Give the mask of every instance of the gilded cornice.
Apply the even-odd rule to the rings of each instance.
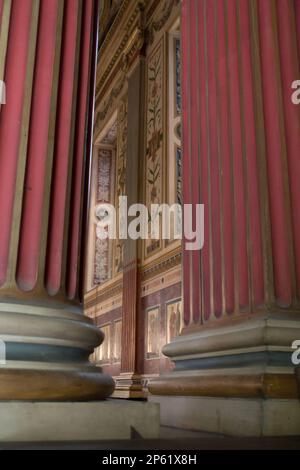
[[[138,26],[133,32],[126,45],[123,49],[122,55],[120,59],[121,63],[121,67],[122,73],[120,77],[115,85],[111,90],[103,105],[96,114],[95,121],[95,127],[96,133],[99,128],[101,121],[103,121],[114,102],[121,92],[125,83],[126,76],[129,69],[136,56],[141,50],[143,46],[144,42],[144,34],[143,30]],[[97,103],[96,104],[96,110],[97,108]]]
[[[101,42],[99,52],[103,51],[106,47],[109,42],[112,38],[114,34],[117,29],[122,18],[125,15],[127,7],[132,0],[124,0],[121,5],[112,24],[103,41]]]
[[[174,7],[180,4],[180,0],[165,0],[162,9],[156,14],[161,2],[156,0],[146,2],[139,0],[124,0],[115,18],[100,47],[98,64],[96,94],[96,110],[99,106],[100,102],[113,78],[120,74],[120,78],[100,111],[97,121],[104,119],[109,108],[122,89],[121,83],[125,81],[127,72],[138,52],[143,49],[144,44],[153,41],[154,34],[162,29],[170,17]],[[119,41],[116,40],[120,37]]]
[[[143,28],[139,27],[137,27],[134,31],[129,40],[124,50],[122,55],[123,71],[127,72],[127,71],[131,64],[137,52],[141,51],[141,50],[144,44],[145,38],[144,32]]]
[[[141,274],[141,280],[146,281],[180,264],[182,256],[181,253],[181,247],[179,246],[174,250],[170,252],[166,253],[158,259],[153,260],[152,262],[140,268]]]
[[[160,15],[158,18],[154,18],[147,27],[147,38],[150,43],[152,43],[154,39],[154,34],[159,31],[164,27],[171,15],[173,10],[176,6],[180,4],[180,0],[166,0]]]
[[[118,279],[117,281],[113,283],[109,286],[104,285],[100,288],[95,288],[92,292],[85,295],[84,304],[85,310],[103,302],[110,298],[115,297],[122,292],[123,286],[123,280]]]
[[[143,29],[142,23],[143,11],[143,2],[139,1],[134,2],[135,4],[134,8],[130,11],[129,8],[132,7],[132,0],[130,1],[124,0],[118,13],[100,48],[98,64],[98,77],[96,89],[96,94],[97,98],[107,79],[125,50],[132,39],[132,35],[137,27]],[[124,32],[118,45],[117,40],[116,36],[120,36]],[[124,25],[121,24],[122,20],[124,21],[124,17],[129,17],[128,18]],[[111,50],[115,45],[116,43],[118,46],[116,50]],[[105,57],[109,55],[109,60]]]
[[[147,281],[161,273],[163,273],[181,264],[181,247],[177,247],[176,249],[166,253],[158,259],[146,265],[139,268],[141,276],[141,281]],[[85,295],[84,306],[85,310],[90,308],[122,293],[123,287],[123,279],[118,279],[109,285],[104,284],[103,286],[95,288],[95,289]]]
[[[101,120],[102,122],[105,118],[109,110],[113,104],[115,99],[118,97],[124,85],[124,75],[122,75],[120,80],[117,82],[116,86],[112,88],[110,92],[108,97],[104,103],[103,107],[96,113],[95,122],[94,127],[95,125],[95,130],[96,134],[100,126]]]

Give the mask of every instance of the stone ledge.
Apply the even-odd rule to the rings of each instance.
[[[270,399],[266,400],[262,399],[218,398],[210,397],[150,396],[149,401],[161,404],[161,425],[190,430],[222,434],[229,436],[296,436],[300,435],[300,404],[299,400],[275,399]]]
[[[0,442],[24,442],[95,441],[125,439],[130,439],[133,431],[143,438],[149,439],[158,438],[160,426],[159,405],[153,403],[131,402],[120,400],[107,400],[100,402],[70,402],[60,403],[50,402],[46,403],[36,402],[0,402]]]

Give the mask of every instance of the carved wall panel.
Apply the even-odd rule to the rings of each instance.
[[[115,202],[117,221],[119,218],[119,196],[126,196],[126,164],[127,142],[127,129],[128,109],[127,96],[122,99],[119,105],[118,110],[117,124],[118,128],[117,133],[117,146],[116,169],[116,173],[115,177],[116,181],[115,188]],[[123,270],[123,259],[124,241],[119,238],[119,234],[117,230],[117,238],[114,242],[114,257],[113,266],[114,274],[117,274]]]
[[[152,204],[159,204],[163,202],[163,170],[164,148],[164,85],[165,81],[164,70],[164,44],[162,39],[147,59],[147,90],[146,113],[146,192],[145,199],[149,211]],[[161,241],[149,238],[146,242],[146,256],[151,255],[161,247]]]
[[[97,202],[110,202],[112,163],[113,153],[111,149],[100,148],[98,151],[97,166]],[[102,239],[98,237],[97,230],[97,226],[95,223],[95,249],[94,272],[94,284],[97,285],[101,284],[110,278],[109,259],[109,246],[110,244],[108,239]],[[95,210],[95,218],[99,220],[101,216],[98,214],[96,205]]]

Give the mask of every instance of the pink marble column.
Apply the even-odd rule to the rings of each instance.
[[[82,258],[81,247],[82,229],[81,224],[86,156],[90,150],[86,128],[92,110],[89,106],[94,86],[91,64],[95,62],[97,29],[94,19],[98,14],[98,2],[91,0],[15,0],[4,2],[0,1],[0,27],[9,35],[1,34],[0,53],[5,62],[4,75],[7,91],[7,103],[0,109],[0,338],[4,338],[7,353],[6,364],[0,370],[0,399],[47,399],[59,400],[104,398],[113,391],[114,381],[89,363],[89,356],[103,340],[103,334],[83,314],[79,299],[81,285],[79,281]]]
[[[186,325],[201,324],[218,319],[225,320],[231,317],[275,309],[295,310],[299,308],[300,287],[299,282],[300,251],[299,228],[300,197],[298,184],[300,168],[298,155],[300,146],[299,108],[291,103],[291,83],[299,77],[299,1],[272,0],[213,2],[202,0],[183,1],[182,14],[184,175],[184,203],[205,203],[205,245],[201,253],[184,252],[183,272],[184,276],[184,316]]]
[[[204,248],[199,252],[187,251],[183,243],[183,273],[184,327],[180,335],[162,349],[175,364],[174,370],[149,386],[152,394],[161,395],[242,398],[256,397],[265,407],[266,399],[289,399],[290,417],[283,411],[282,420],[288,424],[296,416],[293,409],[298,396],[292,345],[300,334],[300,289],[299,278],[300,256],[299,224],[300,196],[299,191],[300,107],[292,103],[292,81],[300,79],[299,20],[299,0],[231,0],[214,2],[209,0],[182,0],[183,177],[183,203],[203,203],[205,207]],[[244,409],[245,423],[252,418]],[[223,401],[219,412],[229,406]],[[259,427],[266,418],[259,418]],[[215,407],[211,415],[214,420]]]

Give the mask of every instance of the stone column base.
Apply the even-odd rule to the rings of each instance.
[[[123,373],[119,377],[114,377],[115,383],[115,389],[112,395],[112,398],[133,399],[145,399],[146,397],[145,392],[143,386],[142,379],[140,375]]]
[[[164,347],[163,351],[175,364],[175,368],[170,372],[162,374],[159,378],[150,382],[149,391],[152,395],[151,400],[161,403],[162,423],[166,425],[189,429],[240,436],[300,435],[300,411],[299,390],[296,377],[299,373],[292,361],[292,343],[300,337],[300,329],[299,314],[291,314],[276,312],[234,319],[223,325],[203,326],[181,335]]]
[[[159,406],[153,403],[129,402],[114,400],[107,400],[102,402],[67,402],[63,403],[51,402],[46,403],[38,402],[33,403],[23,402],[0,402],[0,442],[19,442],[72,441],[88,441],[130,439],[134,430],[144,438],[158,438],[160,425],[159,412]]]
[[[159,374],[143,375],[121,374],[121,375],[113,377],[115,384],[115,389],[110,398],[135,399],[147,400],[149,393],[149,388],[148,390],[149,382],[159,378]]]
[[[235,436],[279,436],[300,435],[300,402],[296,399],[256,399],[234,398],[196,397],[164,396],[150,396],[148,401],[161,404],[161,423],[162,425],[191,430],[209,432]]]
[[[108,375],[103,373],[101,368],[96,367],[89,362],[89,357],[95,348],[103,342],[104,334],[94,325],[90,319],[84,316],[79,308],[58,304],[46,306],[42,305],[23,304],[8,302],[0,302],[0,341],[3,350],[0,359],[0,400],[75,401],[97,400],[106,398],[112,394],[115,385],[113,379]]]

